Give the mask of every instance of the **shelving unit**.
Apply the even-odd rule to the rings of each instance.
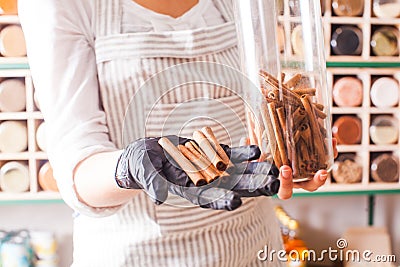
[[[38,199],[43,200],[60,199],[59,193],[53,192],[41,191],[40,187],[38,184],[38,173],[42,162],[47,160],[47,154],[39,149],[36,143],[36,131],[39,124],[43,119],[42,115],[35,105],[33,96],[34,94],[34,90],[32,81],[29,70],[23,69],[2,69],[0,72],[0,78],[19,78],[24,80],[26,92],[26,109],[21,112],[0,112],[0,123],[9,120],[26,121],[28,134],[28,147],[27,151],[15,153],[4,153],[0,152],[0,161],[4,163],[10,161],[21,161],[28,164],[30,183],[29,191],[21,193],[8,193],[0,191],[0,201],[30,200],[34,200]]]
[[[325,9],[323,12],[323,27],[325,38],[325,48],[328,62],[341,62],[345,63],[350,62],[360,62],[367,61],[371,63],[392,62],[396,64],[399,67],[398,63],[400,59],[400,56],[391,56],[385,57],[372,55],[370,42],[374,30],[374,26],[392,26],[398,29],[400,28],[400,18],[390,19],[375,17],[372,10],[372,0],[364,0],[364,10],[362,16],[352,17],[336,16],[332,8],[332,0],[321,0],[325,2]],[[358,27],[362,32],[363,49],[360,56],[340,56],[332,54],[330,40],[331,42],[332,30],[336,25],[353,25]]]
[[[0,204],[18,203],[19,202],[23,203],[61,201],[61,198],[58,192],[42,191],[38,183],[38,173],[41,166],[47,160],[47,156],[45,152],[40,150],[36,143],[36,131],[39,124],[43,120],[43,116],[35,104],[34,99],[34,89],[27,58],[25,57],[0,57],[0,79],[17,78],[24,81],[26,93],[26,107],[24,111],[18,112],[0,112],[0,123],[8,120],[22,121],[26,122],[28,138],[28,147],[26,151],[15,153],[8,153],[0,152],[0,166],[4,163],[11,161],[18,161],[26,163],[28,166],[30,182],[29,191],[21,193],[11,193],[0,191]],[[19,20],[17,16],[0,16],[0,25],[18,24]]]
[[[365,0],[363,13],[359,16],[354,17],[338,16],[334,13],[332,6],[332,0],[321,0],[326,8],[322,12],[322,17],[328,72],[328,85],[332,90],[336,77],[354,76],[361,80],[363,84],[363,103],[358,107],[336,107],[331,98],[330,103],[333,119],[345,115],[353,115],[359,117],[362,122],[362,139],[360,144],[352,145],[338,145],[339,154],[344,153],[354,153],[362,159],[362,182],[354,184],[337,184],[331,176],[323,187],[319,188],[317,192],[307,192],[303,190],[295,190],[294,196],[318,196],[341,195],[366,195],[400,193],[400,181],[392,183],[379,183],[372,180],[370,173],[371,155],[382,152],[393,153],[400,151],[399,140],[396,144],[384,145],[374,145],[369,136],[369,129],[372,117],[381,114],[390,115],[399,120],[400,116],[399,104],[390,108],[378,108],[373,106],[370,99],[370,89],[373,82],[372,76],[389,76],[399,81],[400,75],[400,56],[374,56],[371,47],[371,39],[373,32],[376,27],[385,25],[400,29],[400,18],[392,19],[386,19],[375,17],[372,10],[372,0]],[[331,48],[332,29],[340,25],[353,25],[359,27],[362,33],[362,51],[360,56],[335,55]],[[289,51],[296,57],[294,45],[292,39],[292,31],[299,22],[297,18],[289,16],[291,6],[290,2],[295,0],[284,0],[282,8],[282,15],[278,19],[284,31],[284,45],[293,48],[284,50]]]

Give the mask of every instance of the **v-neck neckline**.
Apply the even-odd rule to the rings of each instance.
[[[169,15],[164,14],[154,11],[143,6],[132,0],[128,0],[131,4],[131,6],[137,10],[139,16],[144,17],[151,20],[154,19],[160,21],[165,21],[166,23],[173,24],[177,24],[188,20],[189,19],[191,20],[198,16],[202,14],[203,11],[207,4],[211,0],[199,0],[197,4],[196,4],[183,14],[181,16],[177,17],[176,18]]]

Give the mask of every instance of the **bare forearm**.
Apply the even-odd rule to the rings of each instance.
[[[76,167],[74,177],[75,185],[78,196],[83,202],[92,207],[107,207],[120,205],[125,203],[141,191],[140,190],[134,189],[121,189],[116,183],[114,178],[117,161],[121,151],[116,151],[114,152],[107,152],[96,154],[84,160]]]

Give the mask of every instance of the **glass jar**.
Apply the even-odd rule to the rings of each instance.
[[[383,26],[385,27],[380,27],[374,31],[371,39],[371,43],[372,51],[375,56],[394,56],[398,55],[399,51],[398,38],[399,40],[399,32],[396,28],[388,26]]]
[[[332,129],[333,135],[337,140],[338,144],[349,145],[357,144],[361,142],[362,134],[362,124],[361,119],[355,116],[349,115],[343,115],[338,118],[334,123]]]
[[[0,1],[0,14],[3,15],[17,15],[18,11],[18,7],[17,0],[4,0]]]
[[[371,124],[370,129],[370,137],[373,143],[380,145],[392,144],[396,143],[398,139],[399,129],[398,121],[395,117],[386,115],[381,115],[374,118]]]
[[[332,171],[333,177],[337,183],[356,183],[362,181],[362,173],[363,169],[362,167],[361,160],[354,154],[349,153],[345,153],[340,155],[335,161]]]
[[[5,192],[15,193],[19,193],[24,192],[29,190],[30,186],[30,181],[29,172],[27,164],[15,161],[11,161],[6,163],[1,167],[0,172],[0,189]]]
[[[364,7],[364,0],[350,0],[352,1],[346,0],[333,0],[332,2],[332,6],[334,13],[338,16],[357,16],[362,15]]]
[[[399,86],[398,81],[391,77],[380,77],[374,81],[371,87],[370,94],[370,98],[373,105],[380,108],[386,108],[390,107],[397,106],[399,102]]]
[[[332,52],[336,55],[354,55],[356,56],[361,55],[362,51],[363,44],[362,33],[361,29],[355,26],[340,26],[332,33],[331,42]]]
[[[376,16],[380,18],[396,18],[400,16],[400,1],[398,0],[374,0],[373,3],[373,11],[375,15]]]
[[[362,105],[363,95],[363,86],[362,82],[358,78],[347,76],[348,77],[343,77],[337,80],[334,84],[332,91],[333,99],[336,105],[342,107],[354,107]]]
[[[301,181],[309,179],[320,169],[330,169],[333,164],[333,154],[330,124],[329,94],[326,77],[326,64],[324,51],[320,2],[316,1],[290,1],[290,8],[286,7],[282,12],[277,12],[277,5],[276,0],[257,1],[253,0],[244,1],[240,0],[235,0],[235,7],[238,37],[238,45],[241,61],[241,70],[248,80],[245,96],[247,103],[247,114],[251,143],[259,145],[262,151],[263,159],[273,161],[276,166],[288,165],[292,167],[294,180]],[[298,31],[297,35],[301,37],[301,45],[297,46],[295,54],[292,47],[286,47],[280,52],[278,37],[278,31],[279,25],[283,25],[286,36],[292,35],[294,30]]]
[[[26,107],[26,91],[24,82],[19,79],[12,78],[4,80],[0,84],[0,112],[15,112],[24,111]]]
[[[0,34],[0,52],[2,56],[7,57],[21,57],[26,56],[27,50],[26,52],[26,47],[25,38],[21,26],[17,25],[8,25],[1,29]]]
[[[380,155],[373,160],[371,164],[371,176],[375,181],[380,182],[394,182],[398,181],[399,177],[399,164],[398,159],[395,155],[387,153],[385,153]]]

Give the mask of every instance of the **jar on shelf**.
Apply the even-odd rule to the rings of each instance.
[[[399,30],[394,27],[388,26],[383,26],[376,29],[373,33],[371,39],[371,43],[372,53],[376,56],[395,56],[399,54]]]
[[[369,129],[370,133],[370,137],[373,143],[379,145],[395,144],[398,140],[399,130],[399,126],[398,121],[395,117],[387,115],[379,115],[372,120],[371,125]]]
[[[1,0],[0,3],[0,15],[17,15],[18,11],[17,4],[17,0]]]
[[[21,57],[26,56],[26,47],[25,38],[21,26],[17,25],[8,25],[0,30],[0,52],[2,56],[7,57]]]
[[[364,0],[350,0],[352,1],[346,0],[333,0],[332,3],[332,8],[336,16],[357,16],[362,15],[364,8]]]
[[[24,111],[26,107],[26,91],[24,82],[22,80],[14,78],[10,78],[0,82],[0,112],[17,112]]]
[[[7,153],[15,153],[19,152],[26,151],[28,144],[28,137],[27,130],[26,121],[17,121],[11,120],[9,121],[5,121],[0,123],[0,152]]]
[[[326,169],[330,170],[333,164],[333,154],[330,123],[330,93],[327,86],[325,53],[323,44],[322,21],[319,1],[290,1],[290,9],[277,12],[276,0],[259,1],[255,0],[234,0],[238,35],[239,40],[238,45],[241,62],[241,69],[247,80],[245,96],[247,107],[247,116],[251,143],[258,145],[262,151],[262,159],[271,161],[277,166],[288,165],[292,167],[295,182],[309,179],[320,169]],[[301,45],[297,46],[294,52],[292,47],[284,47],[284,51],[280,53],[278,38],[278,31],[279,25],[283,25],[286,36],[293,35],[293,31],[297,31],[297,36],[301,37]]]
[[[1,167],[0,172],[0,189],[5,192],[14,193],[19,193],[24,192],[29,190],[30,184],[28,165],[25,163],[15,161],[11,161],[6,163]]]
[[[333,136],[337,139],[338,144],[345,145],[352,145],[361,143],[362,133],[362,124],[361,119],[356,116],[348,115],[344,115],[336,119],[333,124],[332,129]]]
[[[377,182],[395,182],[399,180],[399,166],[398,157],[392,154],[387,153],[383,153],[375,158],[372,162],[370,167],[371,171],[371,178]]]
[[[52,191],[57,192],[59,191],[56,180],[55,179],[53,175],[53,170],[49,162],[48,161],[42,165],[39,170],[38,175],[38,182],[42,190],[47,191]]]
[[[356,26],[350,25],[340,25],[333,31],[330,44],[331,44],[333,54],[338,55],[348,55],[357,56],[361,55],[363,46],[363,34],[360,28]]]
[[[400,16],[400,1],[398,0],[373,0],[373,12],[377,17],[382,18],[396,18]]]
[[[363,85],[361,80],[355,77],[347,76],[339,79],[335,82],[332,90],[333,100],[336,105],[340,107],[356,107],[362,105],[363,95]]]
[[[379,108],[387,108],[397,106],[399,102],[399,85],[398,81],[391,77],[380,77],[374,81],[371,87],[370,94],[370,98],[373,105]]]
[[[363,169],[360,158],[354,154],[350,153],[344,153],[339,155],[335,162],[333,167],[332,172],[333,177],[337,183],[356,183],[361,182]]]

